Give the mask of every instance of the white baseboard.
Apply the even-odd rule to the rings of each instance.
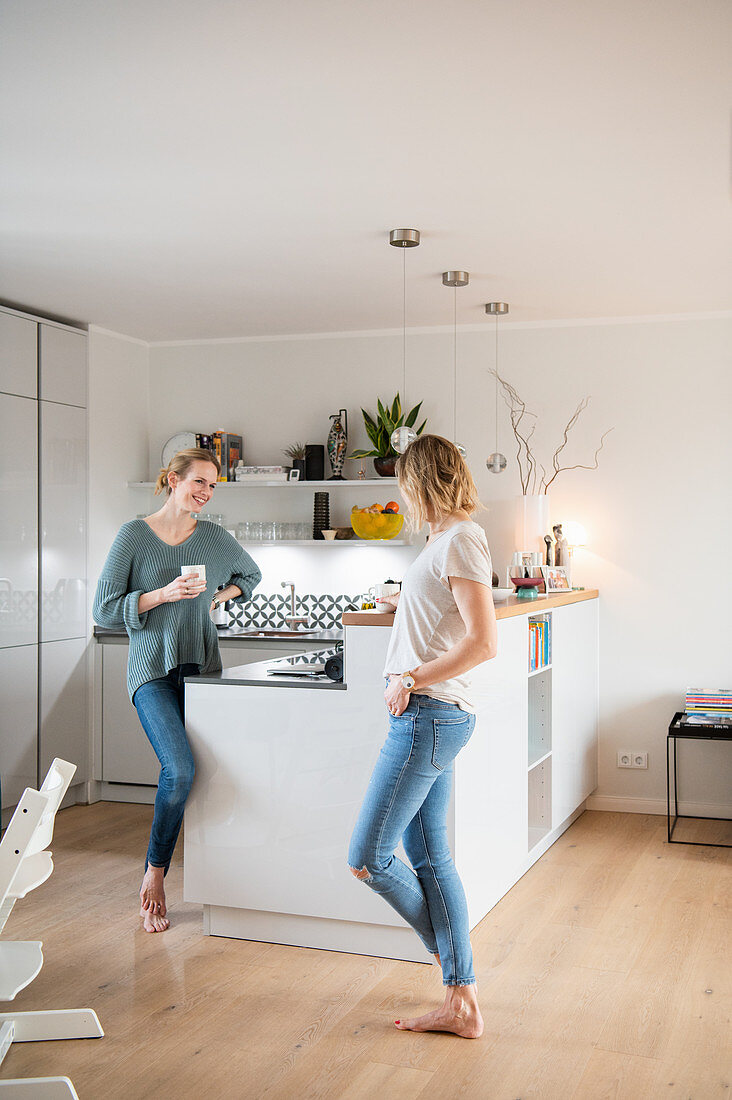
[[[604,795],[590,795],[587,799],[585,807],[589,810],[646,814],[667,815],[666,799],[635,798]],[[679,801],[678,813],[687,816],[727,819],[732,818],[732,805],[725,804]]]

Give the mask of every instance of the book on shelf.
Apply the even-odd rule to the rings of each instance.
[[[242,436],[238,434],[218,431],[212,434],[213,452],[222,467],[217,480],[221,482],[235,480],[234,469],[241,460],[243,453],[243,443]]]
[[[236,482],[265,481],[283,482],[288,480],[289,474],[289,468],[279,465],[262,465],[256,466],[239,464],[235,470],[235,478]]]
[[[529,671],[533,672],[545,667],[550,663],[549,656],[549,624],[544,620],[531,620],[529,624]]]
[[[732,714],[708,714],[688,713],[682,714],[681,724],[686,725],[712,726],[716,727],[732,729]]]
[[[732,716],[732,689],[701,689],[691,688],[686,690],[685,701],[685,710],[688,715],[721,716]]]

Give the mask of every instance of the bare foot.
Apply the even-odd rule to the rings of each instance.
[[[164,932],[171,924],[166,915],[167,911],[164,888],[164,868],[148,865],[140,890],[141,909],[140,914],[143,918],[143,927],[146,932]]]
[[[430,1031],[448,1032],[466,1038],[478,1039],[483,1033],[483,1020],[479,1009],[474,985],[462,987],[447,987],[445,1001],[440,1008],[417,1018],[394,1021],[398,1029],[421,1032]]]
[[[170,922],[167,916],[159,916],[155,914],[151,914],[141,907],[140,914],[143,919],[143,927],[145,931],[153,933],[167,930],[170,926]]]

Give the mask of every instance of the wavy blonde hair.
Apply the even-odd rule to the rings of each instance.
[[[199,461],[207,462],[215,466],[218,475],[221,470],[221,465],[218,459],[211,451],[201,448],[189,448],[176,453],[171,460],[166,468],[161,468],[156,483],[154,491],[155,495],[164,491],[169,496],[172,491],[168,481],[168,475],[174,471],[179,477],[184,478],[188,473],[193,463]]]
[[[444,438],[436,435],[422,435],[409,445],[396,462],[396,474],[400,488],[408,505],[410,526],[417,532],[427,521],[428,512],[437,520],[459,509],[471,514],[482,507],[472,475],[466,463],[455,444]]]

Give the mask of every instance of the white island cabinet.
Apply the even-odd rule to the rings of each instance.
[[[347,844],[386,728],[381,676],[393,618],[378,611],[345,614],[345,683],[268,676],[266,663],[230,668],[218,677],[200,677],[186,683],[186,725],[196,761],[196,779],[185,811],[184,899],[203,904],[206,933],[420,961],[431,961],[415,934],[390,907],[348,872]],[[468,899],[472,928],[577,817],[595,784],[597,725],[597,593],[589,590],[527,602],[513,598],[498,606],[499,644],[497,657],[472,671],[478,722],[473,737],[454,763],[454,793],[448,821],[452,846]]]

